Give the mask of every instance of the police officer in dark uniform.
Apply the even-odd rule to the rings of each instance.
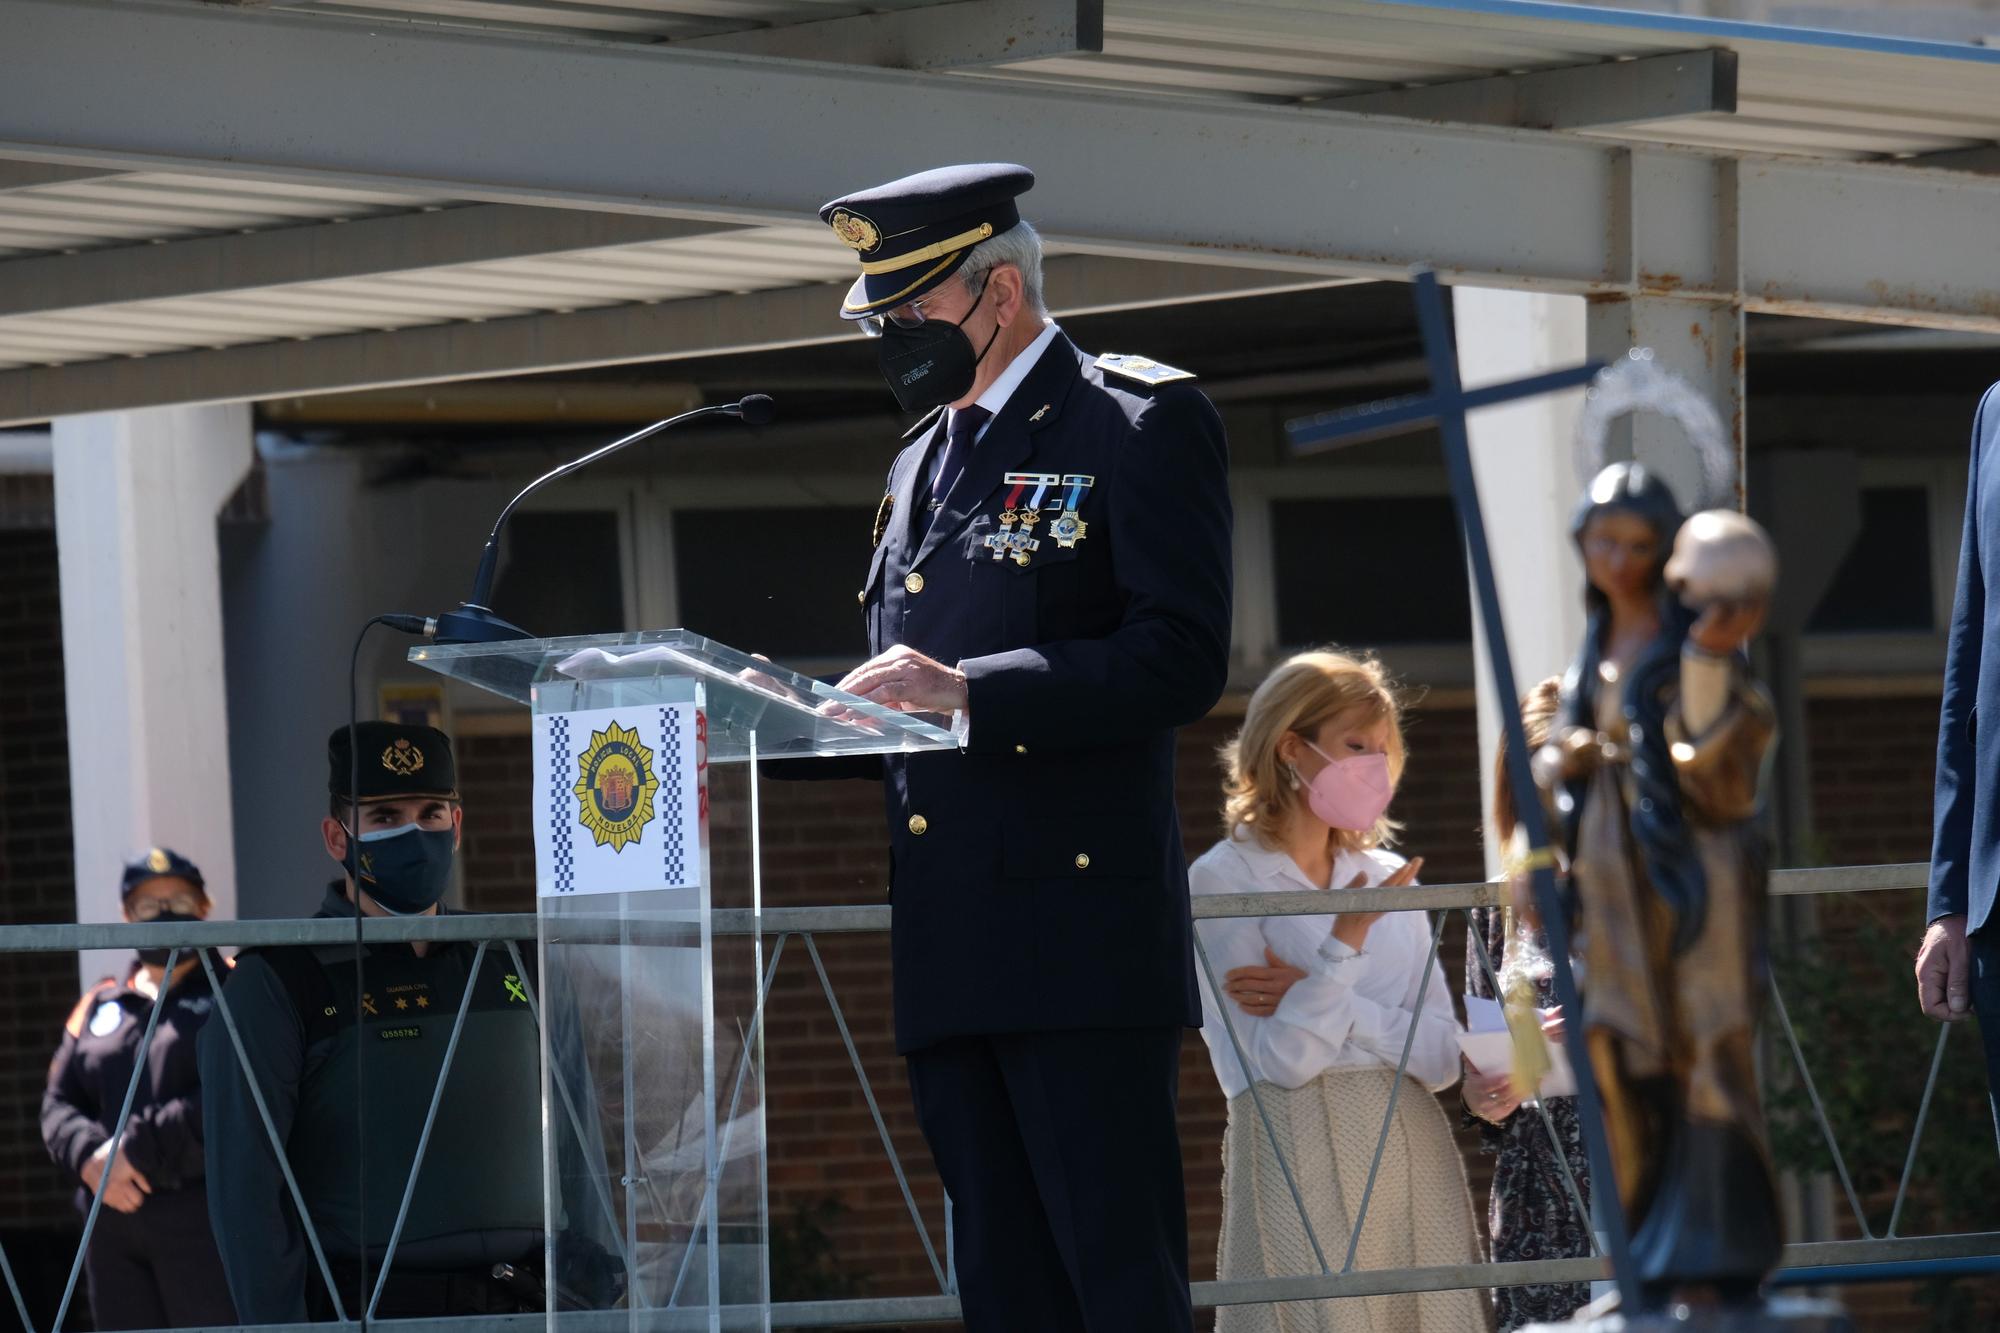
[[[469,1008],[378,1318],[540,1310],[543,1212],[537,1032],[522,978],[503,949],[490,949],[475,977],[471,943],[371,944],[362,951],[358,1017],[355,948],[345,944],[248,950],[223,990],[318,1235],[326,1249],[347,1318],[357,1318],[371,1297],[361,1286],[363,1247],[370,1291],[379,1273],[462,996],[473,987]],[[366,721],[358,726],[359,802],[351,801],[349,731],[341,727],[328,739],[330,811],[321,828],[325,851],[345,872],[329,886],[317,916],[434,914],[448,883],[463,821],[450,740],[435,728]],[[219,1022],[208,1029],[200,1053],[208,1141],[223,1146],[209,1162],[209,1206],[232,1294],[246,1324],[332,1317],[333,1308],[227,1032]],[[357,1100],[357,1065],[365,1059],[365,1102]]]
[[[80,1179],[79,1208],[87,1211],[92,1193],[104,1196],[84,1261],[92,1312],[97,1329],[225,1326],[236,1321],[205,1205],[203,1127],[195,1045],[213,1007],[211,988],[198,956],[183,949],[171,975],[166,970],[168,947],[142,949],[122,980],[104,979],[78,1001],[50,1068],[40,1116],[44,1143],[54,1161]],[[127,922],[193,921],[207,917],[211,905],[200,869],[173,850],[154,848],[125,867],[121,887]],[[162,1007],[116,1156],[112,1139],[153,1005]]]
[[[827,203],[820,216],[863,263],[841,313],[877,336],[881,370],[905,410],[928,410],[890,470],[862,601],[874,657],[841,684],[882,704],[952,714],[962,748],[881,760],[891,840],[896,1039],[908,1062],[919,1119],[955,1208],[959,1282],[972,1333],[1170,1333],[1191,1328],[1181,1158],[1174,1114],[1182,1030],[1199,1023],[1184,856],[1174,797],[1175,728],[1203,718],[1225,687],[1231,620],[1231,528],[1224,429],[1191,375],[1140,357],[1081,353],[1042,311],[1039,242],[1016,208],[1034,178],[1024,167],[993,164],[928,171]]]

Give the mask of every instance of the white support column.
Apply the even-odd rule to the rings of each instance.
[[[218,917],[234,915],[236,892],[216,517],[253,462],[249,408],[234,405],[99,414],[58,419],[54,426],[54,464],[78,921],[120,920],[119,872],[124,858],[151,845],[172,846],[202,867]],[[101,952],[80,958],[85,983],[123,967],[129,955]]]
[[[1580,390],[1483,409],[1469,417],[1470,446],[1517,687],[1524,692],[1544,677],[1561,673],[1575,653],[1583,633],[1582,573],[1567,529],[1577,490],[1571,446]],[[1476,387],[1576,364],[1584,359],[1585,313],[1583,298],[1460,287],[1452,288],[1457,347],[1464,383]],[[1488,639],[1475,622],[1475,650],[1483,815],[1491,806],[1502,704],[1494,687]],[[1500,850],[1487,830],[1487,873],[1498,873]]]

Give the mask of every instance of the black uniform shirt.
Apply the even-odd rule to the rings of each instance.
[[[72,1012],[49,1071],[41,1118],[43,1139],[52,1159],[78,1176],[89,1157],[112,1136],[154,1000],[133,986],[140,965],[135,963],[123,982],[107,978],[85,994]],[[197,1185],[204,1177],[203,1127],[195,1041],[215,1005],[207,976],[198,966],[168,990],[120,1149],[157,1193]]]

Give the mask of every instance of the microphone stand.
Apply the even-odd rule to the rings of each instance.
[[[503,508],[487,539],[476,570],[472,593],[456,610],[438,617],[427,627],[434,641],[445,645],[528,639],[533,635],[496,615],[489,606],[496,571],[501,531],[511,514],[524,498],[541,487],[668,428],[692,418],[713,415],[734,416],[752,425],[764,425],[771,417],[771,400],[765,395],[751,395],[736,403],[701,407],[655,423],[561,465],[530,482]]]

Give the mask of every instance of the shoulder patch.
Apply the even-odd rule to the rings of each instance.
[[[100,997],[107,991],[117,988],[118,983],[114,978],[106,977],[87,990],[73,1008],[65,1024],[65,1030],[71,1038],[80,1037],[87,1016],[91,1013]]]
[[[1157,385],[1196,377],[1194,373],[1163,364],[1141,356],[1113,353],[1105,353],[1097,358],[1095,365],[1101,370],[1150,385]]]

